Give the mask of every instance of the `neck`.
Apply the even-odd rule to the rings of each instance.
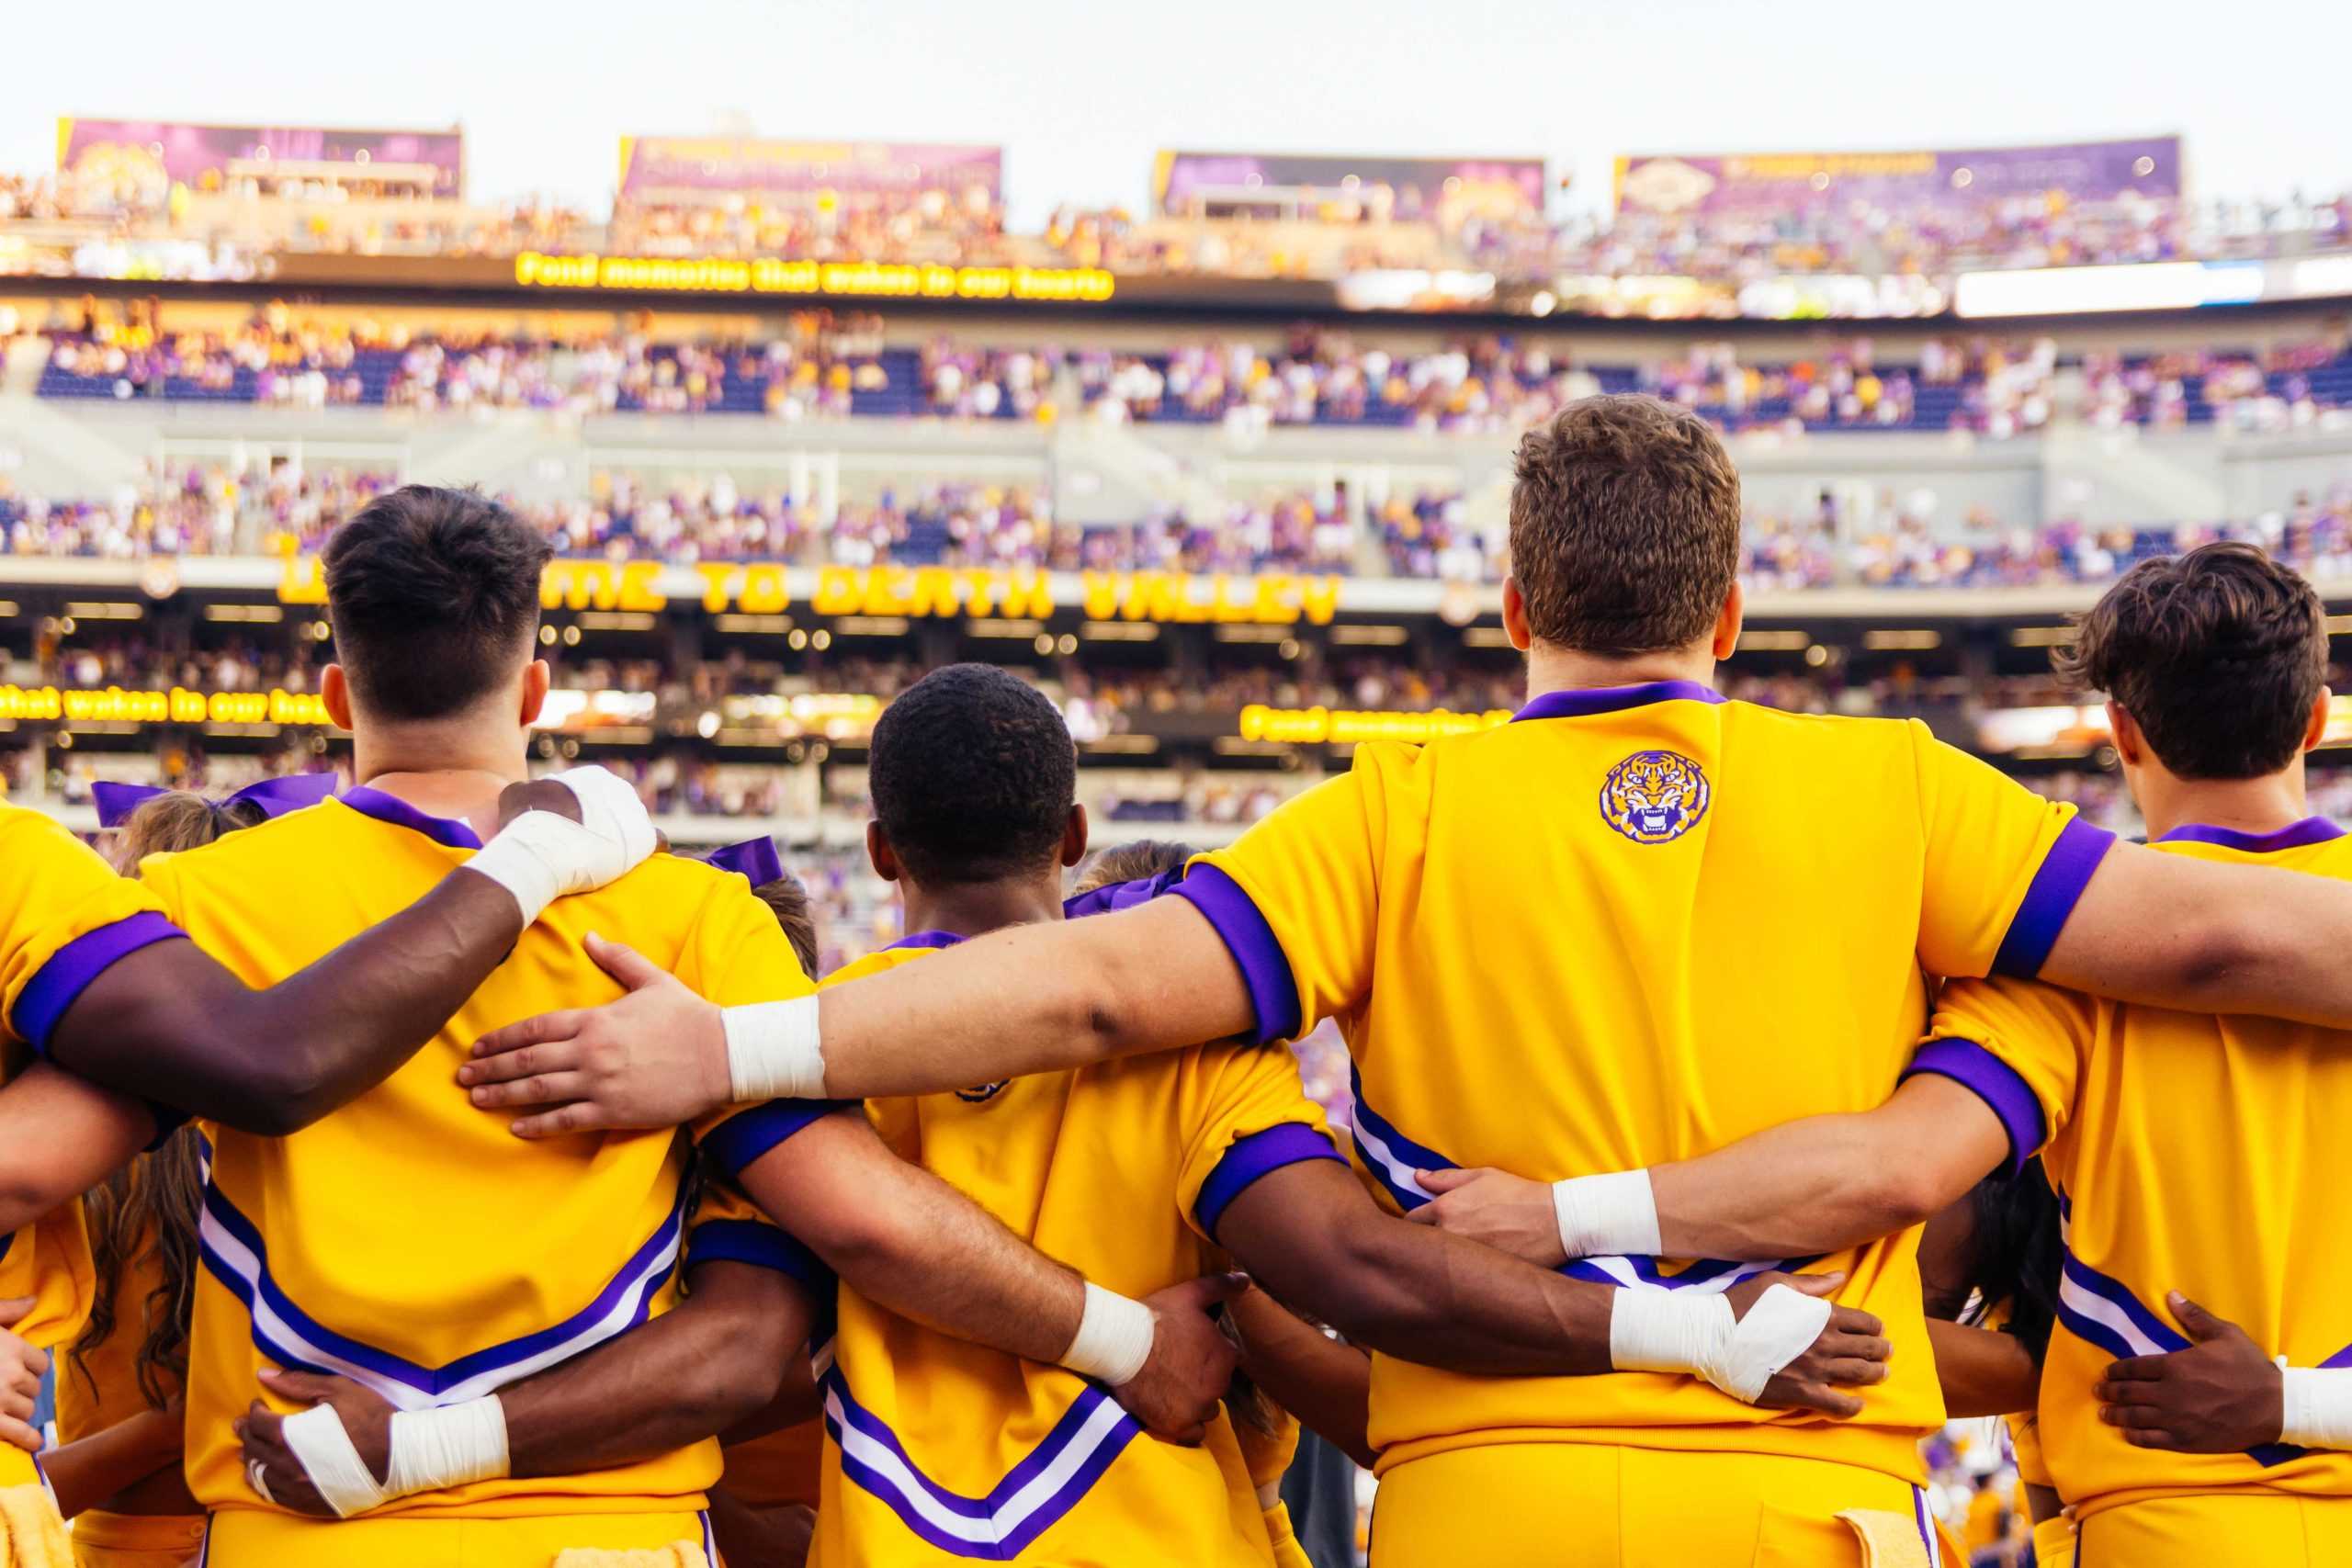
[[[936,930],[967,939],[1011,926],[1062,919],[1064,914],[1058,869],[1047,874],[928,888],[902,876],[900,885],[909,933]]]
[[[493,739],[480,727],[430,724],[380,727],[363,723],[354,730],[354,775],[359,784],[398,797],[431,816],[465,819],[486,842],[498,827],[498,797],[507,784],[526,781],[529,773],[521,748],[511,731]]]
[[[2152,840],[2188,825],[2199,824],[2258,835],[2278,831],[2309,816],[2303,760],[2300,756],[2281,773],[2248,780],[2183,780],[2155,768],[2138,769],[2131,783]]]
[[[1530,700],[1552,692],[1618,687],[1672,681],[1683,681],[1712,686],[1715,664],[1711,643],[1702,642],[1685,649],[1628,656],[1611,656],[1562,648],[1538,640],[1528,653],[1528,696]]]

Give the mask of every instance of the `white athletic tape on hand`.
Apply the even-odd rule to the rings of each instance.
[[[1553,1183],[1551,1190],[1560,1240],[1567,1260],[1591,1257],[1657,1256],[1663,1249],[1650,1173],[1646,1168],[1570,1179]]]
[[[2304,1369],[2287,1366],[2280,1358],[2283,1416],[2281,1441],[2301,1447],[2330,1450],[2352,1449],[2352,1369]]]
[[[600,887],[628,873],[652,852],[657,840],[649,816],[632,786],[603,768],[591,766],[562,771],[547,777],[569,789],[579,802],[582,820],[576,823],[553,812],[527,811],[505,826],[468,864],[469,868],[499,883],[514,897],[527,926],[559,896]]]
[[[1085,1303],[1080,1324],[1060,1363],[1069,1369],[1116,1388],[1132,1381],[1148,1362],[1156,1335],[1156,1320],[1148,1305],[1105,1290],[1090,1282],[1085,1287]]]
[[[389,1496],[357,1453],[340,1417],[333,1405],[322,1404],[286,1418],[281,1428],[284,1442],[302,1468],[318,1495],[338,1517],[346,1518],[381,1505]]]
[[[1721,1294],[1628,1288],[1614,1292],[1610,1328],[1611,1364],[1615,1369],[1694,1374],[1720,1360],[1737,1324],[1730,1304]]]
[[[349,1517],[405,1496],[507,1476],[510,1466],[507,1434],[501,1400],[494,1394],[424,1411],[395,1413],[390,1420],[388,1477],[380,1485],[354,1446],[337,1411],[330,1404],[320,1404],[287,1418],[282,1428],[285,1442],[322,1498],[341,1517]],[[255,1490],[269,1498],[256,1479]]]
[[[1754,1404],[1772,1378],[1808,1349],[1820,1336],[1830,1319],[1832,1302],[1808,1295],[1784,1285],[1774,1284],[1738,1320],[1720,1362],[1714,1369],[1701,1371],[1709,1382],[1746,1403]]]
[[[387,1495],[393,1498],[506,1477],[510,1468],[507,1430],[501,1398],[494,1394],[420,1412],[398,1412],[390,1417]]]
[[[722,1009],[721,1020],[726,1040],[731,1099],[738,1104],[778,1099],[818,1099],[825,1097],[824,1064],[820,1045],[818,998],[812,995],[784,1001],[741,1005]]]
[[[1618,1370],[1690,1373],[1746,1403],[1754,1404],[1775,1375],[1812,1346],[1829,1318],[1830,1303],[1776,1284],[1751,1305],[1745,1316],[1735,1318],[1730,1303],[1721,1294],[1648,1289],[1622,1289],[1615,1294],[1611,1321],[1611,1364]]]

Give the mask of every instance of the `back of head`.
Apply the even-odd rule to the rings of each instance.
[[[2056,660],[2061,674],[2085,690],[2104,693],[2131,716],[2163,767],[2184,780],[2233,780],[2263,777],[2285,768],[2301,751],[2314,705],[2325,686],[2329,638],[2322,602],[2308,581],[2251,545],[2219,541],[2172,558],[2144,561],[2127,573],[2076,623],[2075,646]]]
[[[118,872],[132,875],[141,861],[150,854],[184,852],[202,847],[232,831],[259,824],[267,815],[257,802],[237,799],[217,804],[193,792],[175,791],[149,798],[138,806],[118,831],[111,858]]]
[[[1149,879],[1185,864],[1199,852],[1181,842],[1144,839],[1103,849],[1089,858],[1075,882],[1073,896],[1113,886]]]
[[[819,973],[818,941],[813,907],[805,885],[789,872],[753,889],[753,895],[770,908],[808,976],[814,978]]]
[[[1737,578],[1741,505],[1737,471],[1712,427],[1693,412],[1644,395],[1618,394],[1578,399],[1523,436],[1517,450],[1510,516],[1510,565],[1535,638],[1555,647],[1607,656],[1628,656],[1683,649],[1712,630]]]
[[[1055,866],[1075,799],[1075,744],[1057,708],[1035,688],[995,666],[966,663],[936,670],[897,696],[877,720],[870,744],[869,785],[876,820],[895,856],[916,881],[932,886],[991,881]]]
[[[541,573],[551,553],[546,539],[503,506],[475,491],[411,485],[377,496],[336,529],[324,552],[325,581],[337,654],[357,707],[376,719],[394,722],[439,719],[466,712],[505,684],[529,657],[538,619]]]

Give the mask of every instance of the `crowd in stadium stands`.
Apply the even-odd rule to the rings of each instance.
[[[1496,581],[1507,568],[1507,536],[1498,520],[1476,521],[1463,497],[1425,492],[1365,502],[1357,525],[1341,492],[1275,494],[1232,502],[1214,523],[1158,512],[1129,524],[1081,525],[1056,518],[1049,497],[1017,487],[957,482],[885,490],[876,500],[841,503],[831,519],[780,490],[745,491],[724,472],[658,484],[627,473],[597,473],[584,498],[515,503],[563,557],[674,561],[770,560],[807,566],[881,564],[1246,573],[1278,570]],[[1832,502],[1810,513],[1751,512],[1743,540],[1742,573],[1754,592],[1782,592],[1844,585],[1871,588],[1986,588],[2109,581],[2137,561],[2221,537],[2247,539],[2318,580],[2352,577],[2352,477],[2274,513],[2239,523],[2099,527],[2064,521],[2033,528],[1973,513],[1948,525],[1892,502],[1868,518],[1840,521]],[[0,554],[118,558],[317,549],[338,520],[400,479],[389,471],[281,464],[251,473],[207,464],[160,468],[112,497],[55,500],[23,495],[0,478]]]
[[[1067,397],[1097,419],[1122,423],[1218,424],[1243,434],[1275,425],[1369,426],[1471,433],[1510,432],[1544,419],[1569,399],[1602,391],[1646,390],[1694,407],[1726,431],[1968,431],[1996,439],[2038,430],[2056,413],[2061,359],[2052,340],[1930,339],[1902,362],[1881,355],[1866,337],[1841,341],[1774,363],[1747,363],[1730,343],[1701,343],[1645,365],[1583,367],[1543,341],[1486,335],[1413,354],[1358,343],[1348,333],[1302,329],[1273,351],[1248,342],[1213,341],[1154,352],[982,347],[936,336],[915,347],[888,344],[880,319],[806,312],[775,340],[681,343],[653,340],[641,321],[622,333],[554,339],[484,330],[426,333],[369,322],[307,321],[275,304],[233,331],[169,331],[152,304],[117,320],[94,305],[82,323],[56,323],[40,392],[49,398],[211,400],[312,408],[341,403],[457,412],[480,409],[763,414],[787,420],[859,416],[1051,422]],[[2094,423],[2290,429],[2352,402],[2352,356],[2340,344],[2310,343],[2266,351],[2086,356],[2079,412]]]

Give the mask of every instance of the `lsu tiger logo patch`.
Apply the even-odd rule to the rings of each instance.
[[[1666,750],[1633,753],[1610,770],[1600,791],[1599,808],[1602,820],[1625,838],[1641,844],[1667,843],[1681,836],[1703,818],[1711,802],[1711,786],[1698,762]]]

